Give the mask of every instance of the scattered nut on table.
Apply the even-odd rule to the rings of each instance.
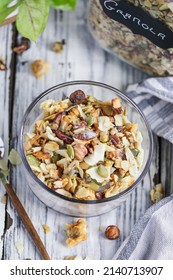
[[[54,43],[52,48],[54,52],[58,53],[62,53],[64,49],[65,41],[66,40],[61,40],[63,41],[58,41]]]
[[[2,58],[0,58],[0,71],[4,71],[7,70],[7,67],[4,62]]]
[[[112,239],[117,239],[120,235],[120,231],[118,227],[115,225],[111,225],[107,227],[105,231],[105,236],[109,239],[114,240]]]
[[[13,50],[15,53],[20,54],[21,54],[30,48],[31,44],[30,40],[24,37],[22,37],[21,40],[20,44],[14,47]]]
[[[80,219],[75,222],[70,224],[66,224],[65,226],[65,230],[68,237],[66,240],[66,243],[68,247],[72,247],[75,246],[82,241],[85,241],[87,238],[87,234],[86,232],[87,228],[87,224],[85,220],[84,219]]]
[[[44,76],[45,74],[49,72],[50,68],[51,65],[47,62],[43,60],[38,60],[34,61],[31,65],[31,69],[33,73],[36,77],[36,78],[40,78]]]
[[[160,200],[164,198],[164,190],[162,185],[161,183],[156,185],[155,186],[152,190],[151,188],[150,195],[151,201],[155,203],[159,202]]]

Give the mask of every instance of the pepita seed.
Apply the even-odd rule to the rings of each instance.
[[[67,151],[68,155],[72,160],[74,157],[74,150],[72,146],[71,145],[67,145]]]
[[[108,171],[105,166],[101,165],[99,165],[97,169],[97,172],[101,177],[106,178],[108,177]]]
[[[31,155],[27,155],[26,158],[30,166],[38,166],[39,167],[41,163],[35,156]]]
[[[95,120],[95,118],[91,115],[90,115],[86,117],[86,121],[88,126],[92,126],[94,124]]]

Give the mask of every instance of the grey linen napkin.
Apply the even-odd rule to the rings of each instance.
[[[138,105],[145,115],[154,133],[168,140],[173,144],[173,77],[166,77],[164,78],[150,78],[145,80],[139,84],[131,85],[127,88],[127,93]]]
[[[113,259],[122,260],[173,260],[173,206],[173,195],[162,200],[156,204],[150,207],[146,212],[143,217],[140,218],[134,227],[129,236],[120,247]]]
[[[158,203],[150,207],[142,217],[138,220],[127,239],[125,240],[116,253],[113,259],[124,260],[173,260],[173,195],[162,200]],[[173,77],[168,77],[164,78],[150,78],[138,84],[130,85],[127,89],[127,93],[138,105],[145,115],[154,133],[168,140],[173,144]]]

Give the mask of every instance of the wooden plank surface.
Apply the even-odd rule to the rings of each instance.
[[[12,59],[12,53],[11,49],[12,41],[12,26],[10,25],[2,28],[0,28],[0,56],[2,60],[3,60],[7,67],[7,71],[1,71],[0,74],[0,136],[3,140],[5,139],[4,143],[5,147],[5,156],[7,156],[9,147],[9,131],[10,113],[10,109],[11,109],[9,105],[12,98],[12,96],[10,96],[10,82],[12,75],[11,67]],[[5,232],[6,205],[4,195],[5,195],[5,191],[4,187],[3,187],[0,182],[0,259],[2,258],[3,250],[3,243]]]
[[[109,54],[102,50],[92,37],[88,30],[86,22],[86,1],[80,0],[77,8],[75,12],[63,13],[59,11],[52,10],[46,30],[38,40],[36,44],[33,43],[31,48],[22,55],[16,57],[16,63],[13,70],[15,77],[14,90],[12,123],[12,131],[11,146],[18,148],[18,133],[23,115],[30,102],[44,90],[56,84],[67,81],[83,79],[104,82],[122,90],[126,88],[128,84],[138,82],[147,77],[143,73],[122,62],[117,58]],[[113,211],[98,217],[87,218],[88,228],[88,237],[86,241],[73,248],[66,248],[65,241],[64,227],[65,223],[70,223],[76,219],[59,213],[53,210],[48,208],[34,196],[27,183],[26,183],[22,165],[15,168],[11,174],[11,181],[19,197],[43,241],[52,259],[62,259],[66,256],[76,255],[87,256],[91,259],[111,259],[122,242],[127,237],[135,222],[145,211],[151,204],[149,196],[149,191],[152,186],[162,180],[166,187],[167,196],[173,189],[172,174],[169,168],[172,164],[172,159],[173,153],[171,144],[159,139],[155,136],[154,138],[155,148],[152,164],[150,170],[145,179],[132,194],[127,201]],[[40,259],[40,256],[31,241],[15,211],[8,201],[7,210],[12,220],[12,225],[4,234],[4,244],[3,259]],[[51,71],[44,77],[38,80],[32,75],[30,68],[31,63],[37,59],[43,59],[49,62],[52,67]],[[10,27],[2,27],[0,30],[0,37],[6,44],[0,44],[0,53],[4,54],[10,62],[11,53],[10,46],[12,39],[12,35]],[[104,236],[104,229],[111,224],[116,224],[120,227],[121,234],[120,238],[115,241],[107,240]],[[60,54],[56,54],[50,49],[53,42],[62,40],[63,38],[66,42],[64,52]],[[3,77],[0,72],[0,80],[2,84],[3,92],[3,99],[9,94],[8,77]],[[0,235],[4,233],[5,212],[5,206],[0,205],[0,212],[2,218],[0,222]],[[4,139],[8,139],[8,129],[0,118],[0,127],[4,129],[2,135]],[[24,245],[23,253],[19,254],[15,245],[17,241]],[[46,224],[50,226],[51,230],[49,234],[45,235],[41,224]],[[1,100],[0,107],[2,113],[4,105]],[[5,107],[8,113],[8,100],[6,100]],[[2,254],[2,244],[0,253]],[[1,186],[1,194],[3,191]],[[7,112],[6,116],[8,120]]]

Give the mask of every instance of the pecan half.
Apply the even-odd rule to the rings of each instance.
[[[95,193],[96,199],[100,200],[104,198],[104,193],[102,192],[97,192]]]
[[[125,127],[123,126],[117,126],[117,128],[118,132],[119,132],[123,133],[125,129]]]
[[[93,154],[94,151],[94,147],[90,146],[91,145],[87,145],[87,149],[90,154]]]
[[[18,54],[21,54],[25,51],[29,49],[31,44],[29,39],[28,39],[24,37],[23,38],[22,36],[20,45],[17,46],[13,48],[13,51]]]
[[[85,93],[81,90],[77,90],[71,94],[69,98],[72,103],[80,104],[84,101],[85,97]]]
[[[54,131],[57,137],[62,140],[67,144],[72,144],[74,140],[73,139],[72,137],[60,131],[56,130]]]
[[[58,112],[53,120],[53,124],[54,123],[59,125],[61,120],[65,115],[65,113],[63,112],[59,112],[59,114]]]
[[[88,126],[86,125],[88,124],[84,121],[82,121],[78,123],[73,126],[73,128],[74,130],[80,128]]]
[[[118,107],[120,108],[113,108],[114,115],[121,114],[123,111],[122,107]]]
[[[92,131],[85,131],[85,132],[77,134],[76,133],[73,137],[76,139],[88,141],[87,140],[95,139],[93,138],[97,137],[97,133],[96,133]]]
[[[118,149],[117,152],[118,150],[119,156],[122,160],[126,160],[126,157],[124,149]]]
[[[115,145],[119,144],[121,141],[119,137],[115,135],[111,135],[110,137],[110,141]]]

